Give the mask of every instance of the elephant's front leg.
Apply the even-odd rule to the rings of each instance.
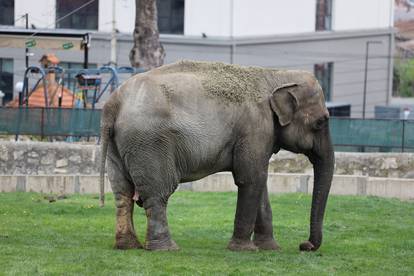
[[[264,250],[276,250],[280,249],[274,238],[273,232],[272,217],[272,212],[270,204],[268,195],[267,186],[265,186],[261,199],[258,210],[255,224],[254,231],[253,242],[259,249]]]
[[[254,229],[259,205],[267,180],[267,170],[266,172],[255,170],[251,168],[250,169],[244,168],[248,170],[242,170],[234,172],[234,176],[236,184],[238,187],[238,191],[237,206],[234,225],[234,230],[232,238],[228,246],[228,249],[236,251],[249,250],[256,250],[259,248],[250,240]]]

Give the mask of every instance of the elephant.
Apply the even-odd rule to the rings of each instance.
[[[306,155],[314,167],[314,184],[310,220],[309,239],[299,245],[300,251],[315,251],[321,246],[323,219],[334,170],[334,153],[329,130],[329,116],[320,84],[311,73],[299,70],[280,70],[249,66],[232,65],[219,62],[191,61],[186,60],[162,66],[132,77],[126,81],[109,97],[102,110],[101,125],[102,153],[100,183],[103,192],[106,158],[108,177],[115,197],[116,217],[115,249],[143,248],[149,250],[175,250],[180,249],[172,238],[168,226],[166,211],[168,200],[180,183],[194,181],[215,173],[226,171],[231,172],[238,190],[233,234],[227,248],[234,251],[251,250],[278,250],[279,246],[274,237],[272,215],[267,186],[268,167],[271,156],[282,149]],[[133,222],[134,201],[145,210],[147,221],[146,239],[144,245],[138,241]]]

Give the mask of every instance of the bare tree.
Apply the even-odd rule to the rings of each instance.
[[[134,39],[134,45],[130,52],[129,58],[132,66],[135,67],[141,67],[147,69],[157,67],[162,65],[165,57],[165,52],[163,47],[159,41],[158,19],[157,12],[156,0],[135,0],[136,6],[136,12],[135,27],[133,35]]]

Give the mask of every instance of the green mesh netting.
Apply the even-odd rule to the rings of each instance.
[[[359,119],[351,119],[331,118],[330,123],[330,127],[332,139],[335,145],[358,146],[383,147],[401,148],[404,144],[405,148],[410,148],[414,147],[414,122],[398,120],[377,120],[371,119],[367,120]]]
[[[21,134],[32,135],[55,136],[99,136],[100,120],[101,110],[75,109],[66,109],[18,108],[0,108],[0,134]]]

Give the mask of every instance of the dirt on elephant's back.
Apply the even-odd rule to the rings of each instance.
[[[212,96],[217,97],[226,101],[238,104],[249,101],[257,102],[261,101],[264,97],[270,93],[268,80],[265,76],[269,74],[269,69],[257,67],[247,67],[216,62],[209,62],[187,61],[186,60],[159,68],[159,73],[177,73],[182,72],[194,74],[197,78],[199,78],[206,92]]]

